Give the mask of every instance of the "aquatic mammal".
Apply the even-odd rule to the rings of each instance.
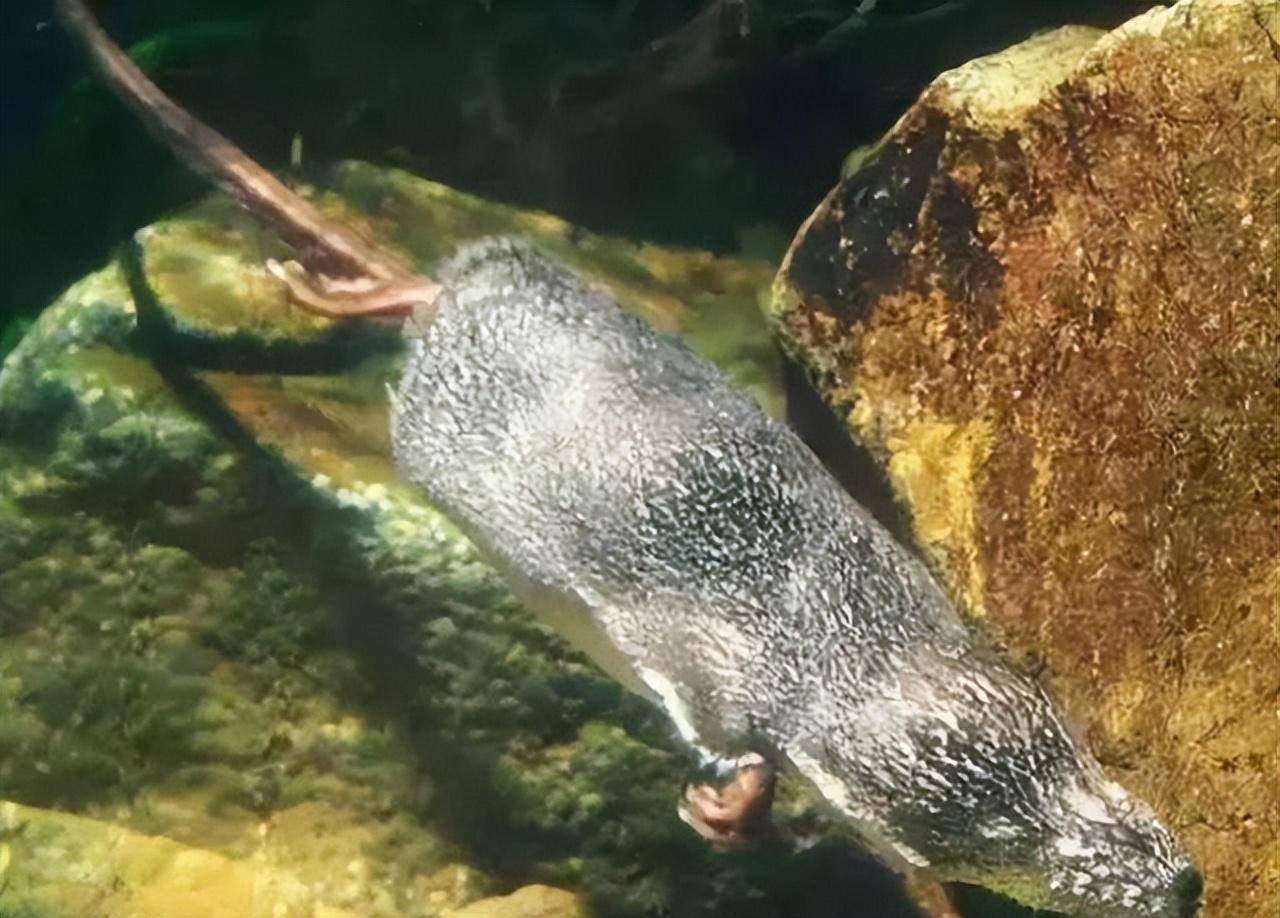
[[[1188,916],[1197,908],[1199,875],[1148,807],[1105,778],[1096,761],[1075,741],[1043,689],[967,628],[922,564],[845,493],[797,437],[732,388],[718,370],[523,242],[491,239],[465,248],[428,279],[343,225],[338,226],[158,90],[107,37],[80,0],[56,0],[60,19],[89,51],[106,83],[165,141],[298,247],[300,264],[269,266],[301,307],[333,317],[415,314],[408,364],[391,404],[396,467],[457,521],[503,567],[517,592],[616,677],[662,704],[685,739],[724,756],[750,751],[728,789],[691,788],[681,805],[686,819],[708,838],[734,842],[749,833],[773,791],[773,764],[806,779],[884,855],[937,876],[986,885],[1034,905],[1091,916]]]

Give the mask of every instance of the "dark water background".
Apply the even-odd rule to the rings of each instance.
[[[394,165],[481,195],[546,209],[595,230],[728,251],[775,255],[833,182],[847,152],[880,136],[936,73],[1045,29],[1068,22],[1111,26],[1151,4],[1118,0],[881,0],[860,18],[850,0],[750,0],[745,37],[726,46],[724,68],[682,92],[653,93],[662,62],[644,52],[651,42],[677,32],[703,8],[704,0],[112,0],[98,5],[108,29],[133,51],[166,89],[270,167],[285,165],[295,134],[303,140],[304,164],[354,157]],[[82,62],[52,22],[49,0],[8,0],[0,6],[0,221],[1,333],[12,318],[31,316],[135,229],[200,194],[204,187],[139,130],[126,113],[86,78]]]
[[[645,50],[679,31],[703,9],[705,0],[275,0],[121,0],[100,6],[104,22],[167,91],[270,167],[287,165],[295,136],[302,139],[303,167],[352,157],[397,166],[483,196],[548,210],[600,232],[769,257],[779,257],[792,233],[834,182],[845,155],[884,132],[937,73],[1061,23],[1114,26],[1150,4],[1118,0],[886,0],[858,5],[844,0],[751,0],[747,33],[728,43],[717,66],[677,93],[653,89],[678,61]],[[52,23],[48,2],[8,0],[0,8],[0,276],[0,357],[35,314],[69,283],[103,261],[135,229],[201,195],[206,188],[145,135],[129,115],[88,79],[82,61]],[[974,889],[957,902],[969,916],[1027,915]],[[870,867],[863,894],[880,880]],[[882,914],[898,914],[886,897]]]

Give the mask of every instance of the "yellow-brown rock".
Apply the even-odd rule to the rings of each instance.
[[[794,242],[775,289],[774,319],[833,407],[885,467],[923,550],[959,602],[1025,659],[1043,661],[1049,683],[1115,777],[1150,802],[1184,839],[1207,874],[1206,915],[1225,917],[1273,914],[1280,897],[1280,717],[1280,562],[1276,559],[1280,505],[1280,304],[1277,299],[1280,191],[1280,4],[1242,0],[1185,0],[1140,17],[1112,34],[1065,28],[941,76],[873,152],[823,202]]]
[[[0,915],[10,906],[16,914],[28,914],[32,908],[45,910],[39,914],[143,918],[350,918],[357,913],[332,906],[323,894],[299,880],[293,873],[266,865],[259,859],[234,859],[212,851],[190,847],[167,838],[145,835],[106,822],[6,802],[0,805],[0,833],[7,839],[0,847]]]
[[[305,805],[262,826],[258,848],[242,857],[232,857],[159,836],[146,835],[109,822],[0,801],[0,914],[88,915],[124,918],[341,918],[403,914],[370,877],[352,840],[343,837],[341,814],[320,813]],[[577,896],[564,890],[534,883],[508,895],[477,899],[473,870],[454,864],[416,884],[423,894],[413,913],[451,918],[579,918],[583,913]],[[327,839],[315,830],[324,825]]]
[[[480,900],[449,914],[448,918],[581,918],[584,913],[576,896],[564,890],[548,886],[535,884],[520,889],[507,896],[496,897]]]

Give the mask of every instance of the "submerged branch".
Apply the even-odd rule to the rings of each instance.
[[[697,89],[734,70],[740,63],[735,55],[747,34],[747,13],[745,0],[711,0],[697,15],[675,31],[649,42],[644,48],[624,57],[616,79],[622,84],[607,97],[593,101],[561,105],[555,117],[575,133],[592,133],[647,114],[671,97]],[[573,95],[572,76],[563,94]]]

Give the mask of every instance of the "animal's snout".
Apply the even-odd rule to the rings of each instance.
[[[1193,866],[1188,866],[1174,879],[1174,893],[1178,908],[1178,918],[1194,918],[1199,912],[1203,890],[1203,878],[1199,871]]]

